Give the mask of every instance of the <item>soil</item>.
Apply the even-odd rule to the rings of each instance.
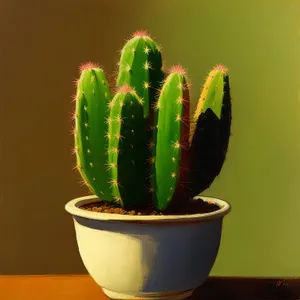
[[[137,215],[141,216],[142,215],[184,215],[213,212],[220,209],[220,207],[210,202],[206,202],[201,199],[197,199],[197,201],[191,201],[186,203],[180,207],[166,210],[161,212],[152,207],[138,209],[132,210],[127,210],[121,207],[116,204],[111,203],[102,201],[99,198],[99,202],[84,205],[79,208],[90,211],[106,213],[126,215]]]

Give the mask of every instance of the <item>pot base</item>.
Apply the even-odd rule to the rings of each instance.
[[[114,292],[110,290],[103,288],[102,289],[105,295],[111,299],[116,300],[168,300],[182,300],[187,298],[191,296],[194,290],[193,289],[189,290],[173,292],[163,293],[164,292],[160,293],[159,292],[155,293],[150,293],[130,294],[126,294]]]

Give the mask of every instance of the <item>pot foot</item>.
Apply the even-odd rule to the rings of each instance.
[[[154,293],[148,293],[128,294],[119,293],[103,288],[102,289],[105,295],[111,299],[116,300],[182,300],[187,298],[191,296],[194,290],[193,289],[189,290],[173,292],[169,292],[161,293],[160,292]]]

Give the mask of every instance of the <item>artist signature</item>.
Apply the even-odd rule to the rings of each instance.
[[[298,283],[300,287],[300,278],[296,278],[290,277],[292,278],[285,279],[275,280],[275,282],[274,283],[276,287],[285,287],[289,286],[289,281],[293,280],[293,285],[298,285]]]

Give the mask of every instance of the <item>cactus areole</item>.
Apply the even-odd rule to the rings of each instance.
[[[111,203],[125,209],[151,206],[160,211],[164,211],[174,203],[185,203],[209,187],[221,170],[225,159],[230,135],[231,117],[231,106],[228,70],[224,65],[217,65],[210,71],[202,89],[194,114],[190,118],[190,106],[189,85],[185,69],[178,65],[171,68],[166,75],[162,70],[162,60],[161,49],[153,39],[145,32],[136,32],[126,43],[121,51],[115,93],[110,91],[108,80],[102,68],[92,62],[80,66],[80,78],[76,81],[77,91],[75,98],[76,106],[74,117],[75,122],[74,135],[75,144],[74,151],[77,163],[76,167],[91,192],[107,204]]]

